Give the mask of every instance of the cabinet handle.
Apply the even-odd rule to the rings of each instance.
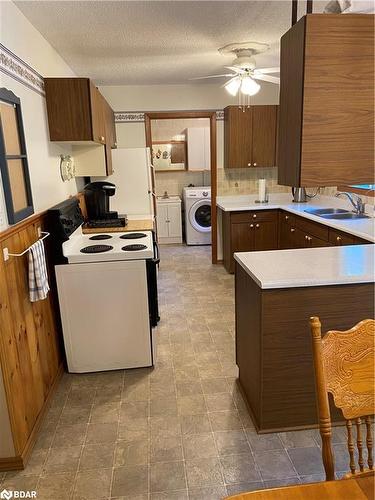
[[[256,214],[253,214],[253,215],[254,220],[257,216]]]
[[[250,224],[250,228],[253,228],[254,226],[254,224]]]
[[[291,228],[290,231],[291,232],[295,232],[295,228]]]
[[[257,165],[256,161],[255,163],[254,161],[253,166],[256,167]]]
[[[255,227],[257,228],[261,227],[260,226],[259,222],[258,225],[257,223]]]

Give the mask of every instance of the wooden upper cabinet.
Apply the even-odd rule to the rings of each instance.
[[[374,183],[374,34],[374,15],[352,14],[341,15],[309,14],[299,20],[281,39],[280,95],[278,161],[279,184],[294,186],[332,186],[355,183]]]
[[[277,110],[278,106],[274,105],[259,105],[249,107],[229,106],[224,109],[224,164],[225,168],[269,167],[276,165],[276,156]]]
[[[91,112],[92,134],[92,141],[106,144],[106,104],[107,104],[105,100],[97,88],[89,81],[90,103]]]
[[[224,164],[225,168],[243,168],[251,166],[252,158],[252,108],[241,108],[238,106],[229,106],[224,109]]]
[[[272,167],[276,165],[276,146],[277,124],[277,119],[278,105],[257,105],[252,107],[253,118],[252,133],[252,166],[268,167]]]
[[[50,137],[50,141],[81,142],[93,142],[101,144],[109,143],[111,147],[115,147],[114,116],[113,111],[99,91],[88,78],[47,78],[44,80],[45,86],[46,100]]]
[[[105,131],[106,143],[113,149],[117,148],[117,144],[115,124],[115,118],[114,113],[107,101],[103,98],[104,113]]]

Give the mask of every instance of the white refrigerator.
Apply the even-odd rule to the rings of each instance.
[[[116,191],[114,196],[110,198],[110,210],[114,210],[121,214],[125,214],[131,219],[153,219],[154,215],[154,203],[153,198],[155,194],[153,191],[153,184],[154,168],[151,162],[150,148],[120,148],[112,150],[112,160],[114,173],[106,179],[110,182],[116,185]],[[92,177],[91,180],[96,182],[105,178],[99,177]]]

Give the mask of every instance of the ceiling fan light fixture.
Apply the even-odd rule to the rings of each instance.
[[[241,87],[241,91],[243,94],[251,96],[257,94],[261,88],[259,84],[249,76],[244,76],[242,79]]]
[[[236,96],[239,89],[241,85],[241,81],[240,77],[238,77],[231,79],[225,86],[225,88],[229,94],[233,95],[231,96]]]

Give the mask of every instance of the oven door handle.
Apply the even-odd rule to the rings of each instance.
[[[155,240],[154,245],[154,250],[155,256],[153,260],[154,263],[158,265],[160,262],[160,257],[159,248],[157,243]]]

